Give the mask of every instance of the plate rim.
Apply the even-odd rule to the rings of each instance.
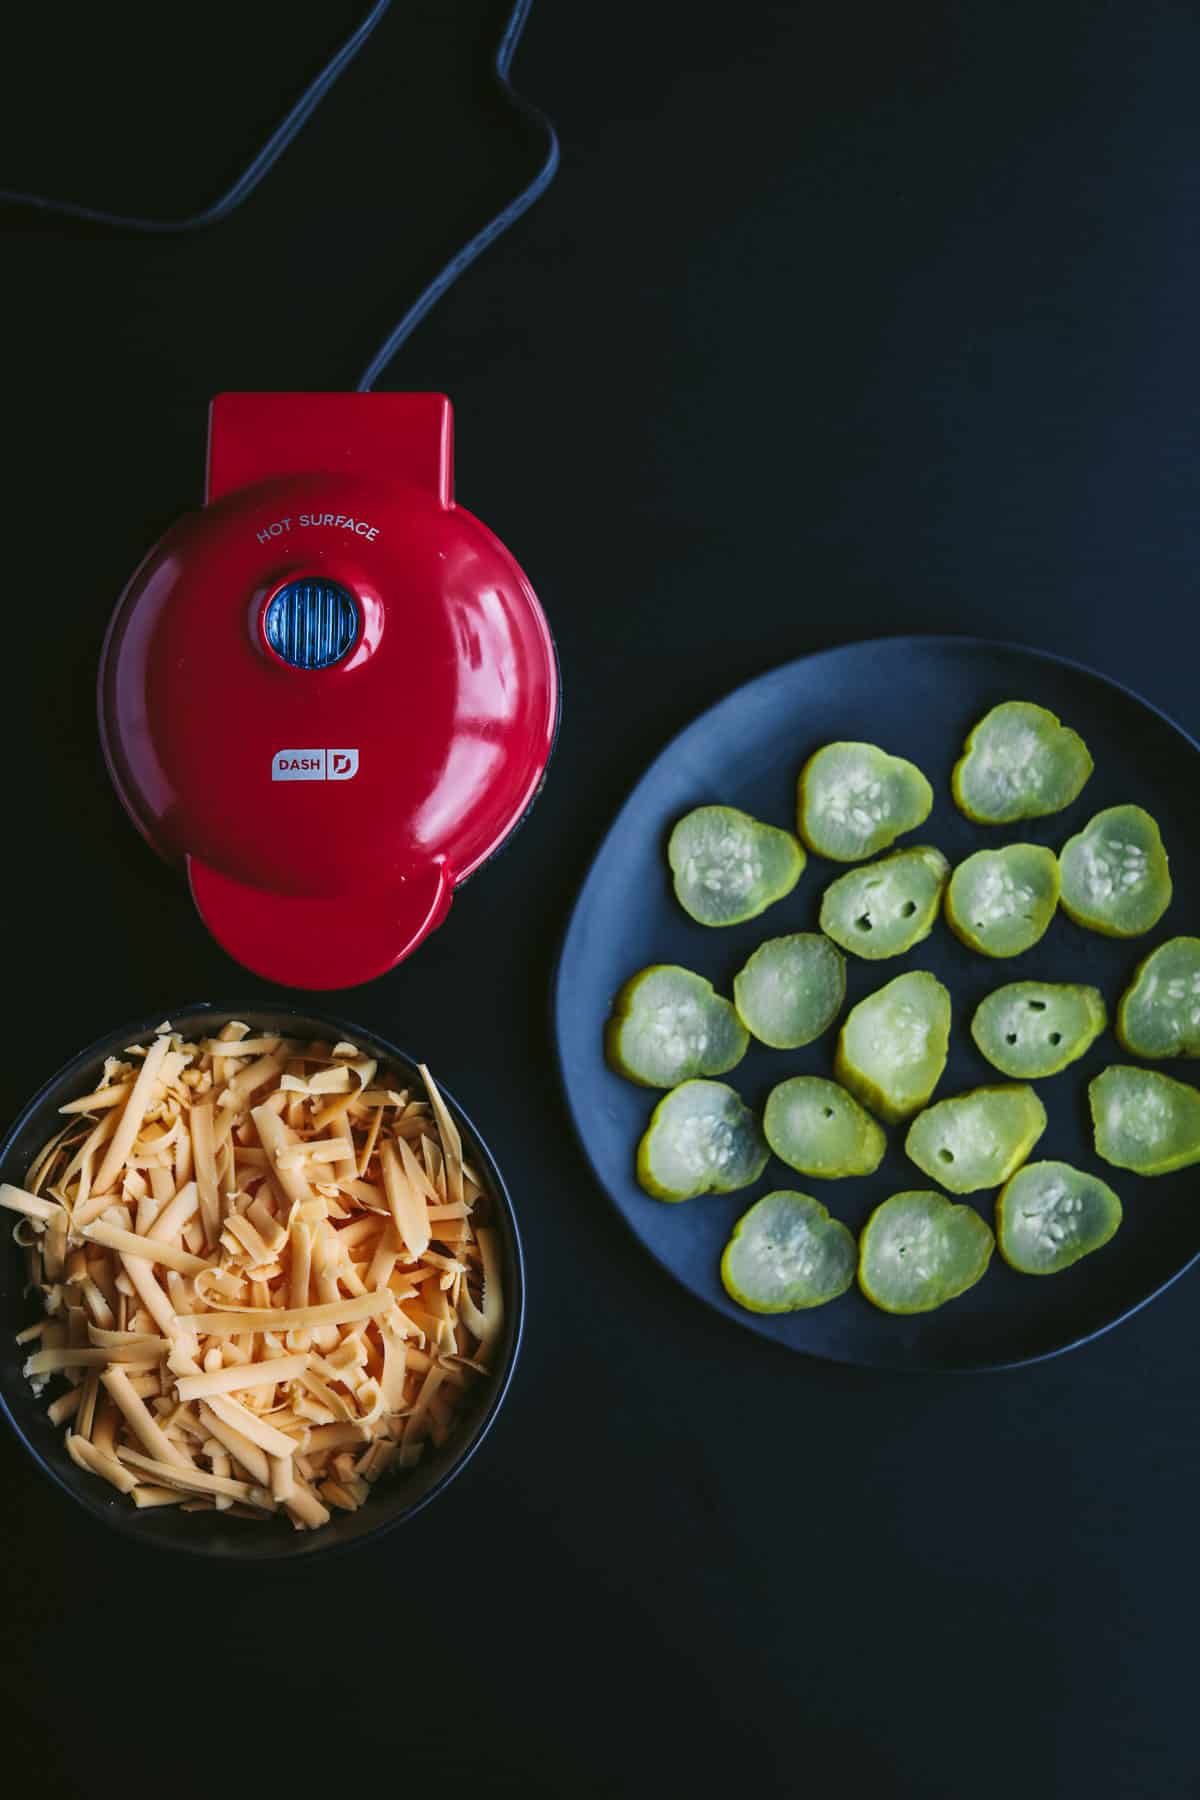
[[[642,1236],[603,1178],[593,1156],[572,1097],[563,1046],[563,973],[585,896],[603,852],[642,789],[683,738],[735,698],[768,679],[845,652],[908,646],[929,649],[965,648],[991,654],[1018,654],[1080,674],[1148,710],[1200,755],[1200,740],[1158,705],[1127,683],[1075,658],[1028,643],[964,633],[915,633],[884,634],[842,641],[769,666],[733,686],[675,730],[637,776],[594,845],[557,946],[551,970],[548,995],[555,1064],[563,1103],[575,1138],[595,1184],[633,1242],[689,1299],[733,1329],[741,1330],[778,1352],[844,1368],[868,1370],[913,1377],[996,1374],[1046,1363],[1096,1341],[1141,1312],[1189,1272],[1200,1259],[1200,1245],[1184,1263],[1139,1300],[1100,1325],[1047,1350],[1003,1360],[987,1360],[946,1366],[931,1362],[896,1363],[873,1356],[844,1356],[773,1337],[756,1328],[752,1319],[740,1320],[725,1313],[713,1300],[692,1288]]]

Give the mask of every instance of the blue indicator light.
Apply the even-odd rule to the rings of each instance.
[[[280,658],[296,669],[315,670],[325,669],[342,659],[357,641],[361,623],[358,605],[350,593],[334,582],[308,578],[289,582],[271,601],[264,620],[266,640]]]

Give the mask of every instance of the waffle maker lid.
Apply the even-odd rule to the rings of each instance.
[[[349,986],[378,975],[412,952],[444,918],[455,888],[492,855],[525,814],[542,783],[557,727],[558,674],[551,632],[527,578],[501,542],[452,498],[452,412],[446,397],[432,394],[231,394],[211,405],[206,506],[178,521],[143,561],[117,606],[104,647],[99,682],[100,737],[122,803],[155,850],[185,866],[196,906],[212,934],[236,960],[276,982],[310,989]]]

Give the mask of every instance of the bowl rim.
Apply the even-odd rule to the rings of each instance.
[[[145,1548],[227,1562],[281,1562],[299,1554],[307,1561],[362,1548],[417,1516],[465,1469],[489,1434],[508,1394],[523,1345],[526,1303],[526,1267],[519,1225],[508,1186],[486,1139],[453,1093],[439,1081],[437,1086],[452,1114],[478,1146],[485,1176],[504,1217],[516,1293],[504,1295],[511,1323],[509,1345],[503,1366],[495,1372],[487,1402],[476,1416],[473,1435],[442,1472],[415,1500],[388,1511],[378,1522],[348,1539],[322,1530],[249,1539],[234,1552],[200,1533],[167,1539],[138,1530],[139,1509],[96,1502],[43,1456],[0,1388],[0,1413],[37,1468],[91,1517]],[[156,1031],[158,1023],[204,1013],[234,1018],[267,1013],[330,1026],[349,1040],[361,1039],[416,1071],[418,1059],[377,1031],[319,1006],[304,1008],[290,999],[273,1002],[268,999],[241,1008],[221,1001],[190,1001],[116,1025],[73,1055],[45,1081],[0,1134],[0,1170],[34,1117],[87,1064],[108,1050],[111,1040],[134,1042]]]

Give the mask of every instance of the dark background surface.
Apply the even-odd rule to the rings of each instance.
[[[396,359],[388,386],[445,388],[457,403],[459,492],[520,556],[553,619],[567,678],[564,731],[549,787],[526,829],[410,966],[334,1003],[427,1057],[485,1129],[517,1195],[530,1266],[528,1343],[505,1417],[467,1476],[425,1516],[372,1551],[254,1577],[143,1556],[92,1525],[0,1443],[7,1749],[32,1758],[31,1793],[115,1793],[150,1778],[209,1790],[221,1766],[305,1790],[326,1755],[352,1780],[543,1796],[871,1792],[883,1796],[1184,1796],[1198,1791],[1192,1748],[1197,1334],[1194,1278],[1096,1345],[1041,1367],[987,1378],[886,1378],[786,1357],[706,1312],[640,1256],[589,1177],[564,1121],[546,1027],[552,951],[592,847],[645,760],[729,685],[811,648],[890,631],[958,630],[1023,640],[1094,662],[1200,731],[1195,605],[1200,23],[1186,4],[733,5],[540,3],[515,73],[560,127],[564,166],[551,195],[466,277]],[[488,0],[399,0],[369,49],[251,203],[212,234],[156,242],[3,215],[8,1020],[0,1099],[6,1114],[71,1051],[121,1017],[194,998],[262,996],[206,939],[176,878],[153,862],[107,792],[95,742],[90,684],[105,616],[141,551],[200,491],[206,399],[221,387],[342,387],[440,261],[534,172],[542,146],[492,99],[487,61],[507,9]],[[133,210],[189,211],[222,187],[357,13],[341,2],[314,15],[266,3],[28,15],[5,25],[0,182]]]

